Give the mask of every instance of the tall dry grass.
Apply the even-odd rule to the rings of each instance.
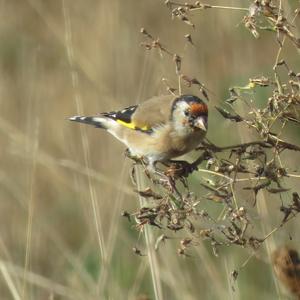
[[[142,40],[139,31],[141,27],[148,28],[172,49],[185,57],[184,70],[202,80],[214,94],[210,103],[209,139],[221,145],[245,139],[243,132],[232,134],[234,127],[220,117],[213,107],[226,97],[227,89],[232,84],[243,84],[250,76],[262,74],[274,62],[276,51],[271,35],[265,34],[261,40],[252,39],[239,24],[242,13],[228,10],[208,10],[195,15],[194,20],[199,30],[193,36],[196,47],[186,44],[184,35],[194,30],[170,18],[163,1],[109,0],[97,1],[43,0],[3,0],[0,12],[0,70],[1,74],[0,97],[0,200],[0,299],[136,299],[144,293],[153,299],[287,299],[285,291],[279,286],[268,263],[270,250],[279,244],[287,242],[286,231],[293,238],[292,243],[299,247],[298,221],[294,221],[282,232],[278,232],[272,241],[253,258],[242,271],[233,291],[229,273],[243,263],[248,256],[247,251],[232,248],[221,252],[217,259],[204,243],[198,246],[192,258],[179,258],[176,252],[176,240],[172,240],[155,253],[151,250],[154,238],[160,234],[158,230],[149,230],[144,243],[144,235],[139,233],[120,216],[122,210],[135,211],[139,204],[129,177],[130,163],[123,156],[124,147],[107,134],[96,129],[81,127],[69,123],[65,118],[78,113],[91,114],[123,107],[166,92],[161,80],[163,76],[176,83],[173,62],[166,57],[161,58],[159,54],[146,52],[139,45]],[[264,231],[268,232],[281,217],[280,213],[270,215],[270,210],[280,204],[274,201],[259,199],[258,213],[253,212],[253,220],[260,220]],[[300,67],[299,58],[293,54],[291,45],[285,50],[294,65]],[[230,0],[225,5],[247,7],[248,1]],[[148,256],[135,256],[131,250],[136,245]],[[298,165],[299,156],[286,158]],[[299,142],[299,132],[290,135]],[[207,1],[221,6],[224,1]],[[298,1],[287,1],[292,7]],[[295,179],[294,187],[300,184]]]

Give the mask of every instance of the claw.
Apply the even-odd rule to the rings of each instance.
[[[165,172],[166,175],[174,179],[185,177],[185,178],[189,176],[193,171],[197,170],[197,166],[194,164],[193,163],[191,164],[185,161],[171,161],[171,165],[170,166]]]

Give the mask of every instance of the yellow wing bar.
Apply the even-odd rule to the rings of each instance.
[[[116,122],[124,126],[125,127],[135,130],[148,131],[150,130],[150,128],[146,126],[140,127],[136,126],[136,124],[132,122],[128,123],[123,121],[119,119],[117,119]]]

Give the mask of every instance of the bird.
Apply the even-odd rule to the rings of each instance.
[[[69,118],[69,120],[90,125],[104,129],[124,144],[125,144],[131,156],[140,158],[147,162],[149,170],[154,170],[158,162],[166,163],[195,149],[205,137],[208,129],[208,106],[203,100],[196,96],[192,95],[182,95],[178,96],[170,95],[162,95],[151,98],[140,104],[127,107],[121,110],[101,113],[93,116],[74,116]]]

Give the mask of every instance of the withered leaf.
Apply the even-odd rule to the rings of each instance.
[[[290,190],[291,189],[283,188],[267,188],[267,191],[270,193],[275,193],[273,194],[279,193],[286,192]]]
[[[147,188],[146,189],[142,191],[136,190],[137,193],[141,196],[145,198],[152,198],[156,200],[158,200],[164,198],[160,195],[156,193],[149,187]]]

